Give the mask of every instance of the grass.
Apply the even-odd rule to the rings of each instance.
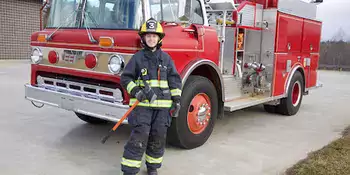
[[[320,149],[316,151],[309,154],[308,157],[298,162],[290,168],[286,170],[286,175],[350,175],[350,125],[342,132],[342,137],[334,141]]]

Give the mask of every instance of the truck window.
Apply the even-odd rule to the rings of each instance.
[[[180,10],[181,8],[183,9],[185,5],[186,0],[150,0],[151,17],[155,18],[156,20],[161,21],[173,22],[178,21],[178,18],[184,14],[184,10]]]
[[[161,21],[172,22],[179,22],[181,17],[182,21],[185,15],[187,20],[188,19],[190,23],[203,24],[204,24],[201,4],[199,0],[151,0],[150,2],[151,16],[157,20]]]
[[[199,0],[192,0],[191,11],[191,16],[190,21],[191,23],[200,24],[204,24],[203,14],[201,4]]]

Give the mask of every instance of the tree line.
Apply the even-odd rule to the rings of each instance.
[[[320,51],[319,69],[323,69],[350,70],[350,42],[346,42],[346,41],[341,40],[339,41],[325,41],[321,42]]]

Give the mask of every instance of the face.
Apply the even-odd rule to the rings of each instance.
[[[146,34],[145,37],[146,44],[150,47],[155,47],[157,45],[159,38],[160,37],[156,34],[154,34],[148,33],[150,34]]]

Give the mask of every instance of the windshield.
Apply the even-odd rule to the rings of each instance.
[[[92,29],[139,29],[143,20],[142,7],[141,0],[53,0],[49,15],[47,27],[55,28],[60,26],[63,28],[83,28],[88,27]]]

